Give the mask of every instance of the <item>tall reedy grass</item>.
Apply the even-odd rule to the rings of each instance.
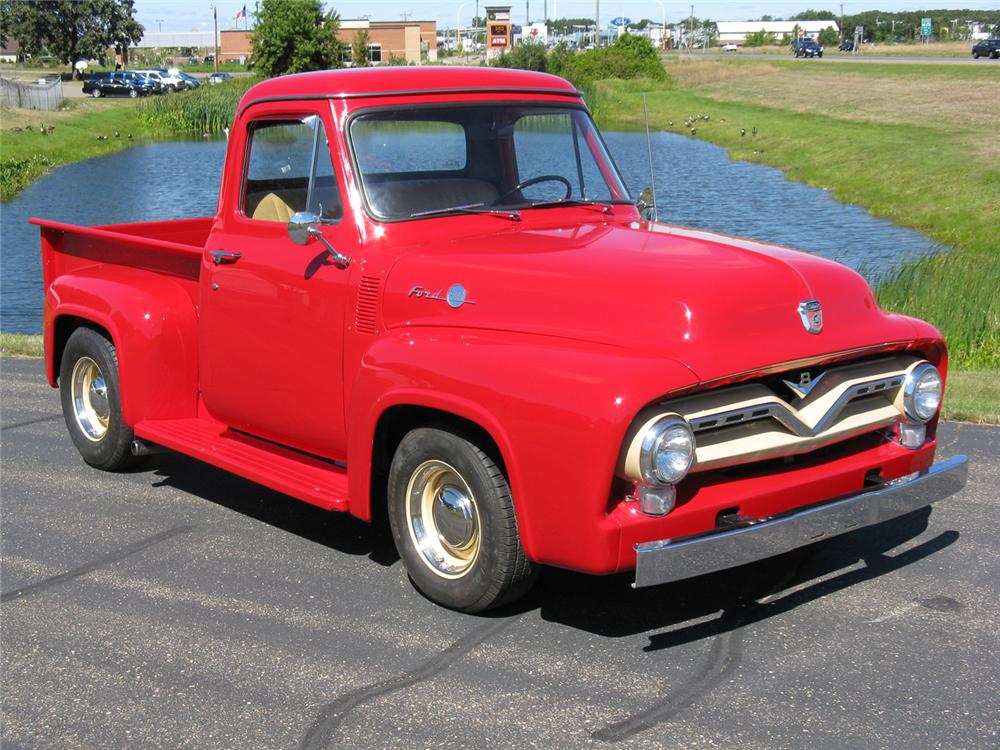
[[[240,77],[214,85],[205,84],[195,90],[179,94],[157,97],[148,101],[142,115],[153,128],[173,133],[219,133],[232,124],[236,108],[243,94],[261,79],[254,77]]]

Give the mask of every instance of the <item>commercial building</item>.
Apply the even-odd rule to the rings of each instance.
[[[801,21],[775,21],[721,22],[717,23],[718,35],[717,40],[719,44],[733,43],[739,45],[745,42],[747,35],[762,31],[766,33],[773,34],[779,42],[785,34],[792,36],[799,33],[803,38],[816,39],[823,30],[832,27],[839,33],[839,28],[836,22],[831,20],[805,20]]]
[[[350,49],[356,41],[358,34],[365,30],[368,34],[369,58],[373,64],[386,63],[393,59],[404,61],[408,64],[419,64],[425,60],[431,62],[437,61],[437,30],[435,21],[378,22],[367,19],[342,19],[337,38],[348,47],[344,60],[351,60]],[[220,32],[220,61],[233,61],[246,62],[251,55],[253,30],[228,30]]]

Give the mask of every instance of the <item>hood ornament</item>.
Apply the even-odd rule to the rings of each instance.
[[[823,315],[821,302],[817,299],[801,301],[798,306],[798,312],[803,325],[808,333],[814,334],[818,334],[822,331],[823,325]]]

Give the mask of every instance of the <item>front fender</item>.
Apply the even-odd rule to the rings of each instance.
[[[131,268],[104,266],[58,276],[49,284],[45,297],[44,331],[46,367],[50,383],[56,386],[60,364],[56,359],[56,332],[67,315],[102,326],[110,335],[118,353],[123,420],[131,427],[142,420],[193,417],[197,415],[197,391],[198,363],[196,310],[189,293],[178,283],[170,278]]]
[[[393,406],[412,405],[444,411],[476,423],[490,434],[501,452],[509,476],[522,543],[528,556],[535,561],[590,572],[611,572],[617,565],[619,528],[609,513],[610,490],[621,442],[636,413],[649,402],[666,393],[689,387],[698,381],[694,372],[666,357],[638,356],[618,347],[515,333],[416,328],[390,333],[373,343],[361,361],[349,407],[348,465],[352,514],[370,519],[371,482],[372,451],[379,418]]]

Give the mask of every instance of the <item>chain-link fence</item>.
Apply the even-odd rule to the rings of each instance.
[[[57,74],[38,78],[37,83],[28,83],[15,81],[7,78],[0,78],[0,105],[7,107],[53,111],[57,109],[63,101],[64,97],[63,87],[61,79]]]

